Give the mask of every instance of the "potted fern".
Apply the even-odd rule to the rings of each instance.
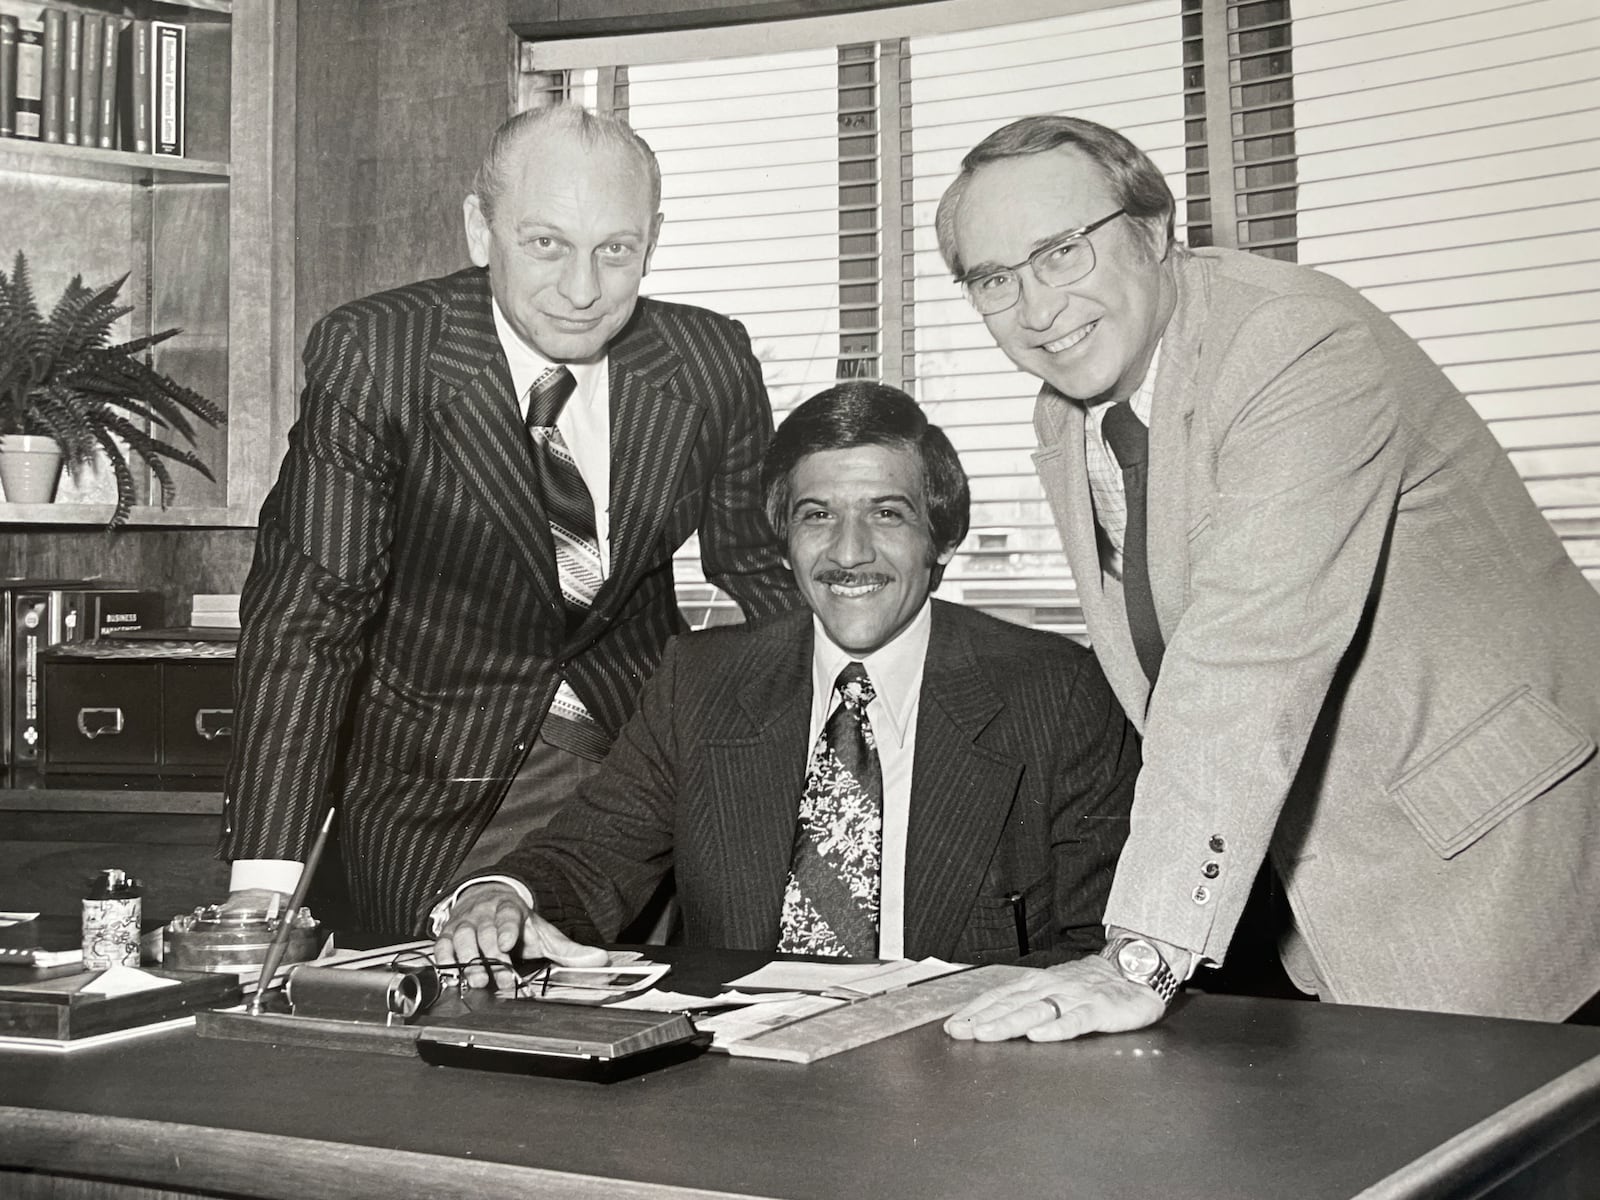
[[[178,435],[194,446],[195,419],[214,426],[226,421],[221,408],[152,367],[140,354],[182,331],[174,328],[112,345],[110,327],[133,309],[117,301],[127,275],[96,291],[74,276],[46,319],[37,306],[24,254],[19,251],[10,277],[0,270],[0,466],[21,438],[37,454],[39,438],[54,442],[62,464],[76,472],[103,455],[116,479],[117,503],[109,523],[113,528],[126,522],[137,493],[128,455],[138,456],[159,483],[161,506],[170,505],[176,493],[168,463],[182,463],[212,480],[212,473],[192,452],[163,438]],[[10,479],[0,475],[10,501],[19,502]],[[47,502],[53,494],[57,470],[49,472]]]

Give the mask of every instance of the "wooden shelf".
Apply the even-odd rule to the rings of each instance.
[[[0,502],[0,526],[106,526],[114,511],[114,504],[105,503],[16,504]],[[134,506],[127,523],[133,526],[191,528],[225,527],[239,524],[239,514],[222,506],[202,507],[176,505],[165,509],[158,506]]]
[[[228,163],[148,154],[11,138],[0,139],[0,169],[29,171],[38,174],[119,182],[156,182],[169,183],[226,181],[232,172]]]
[[[222,793],[215,791],[142,790],[116,787],[109,783],[105,789],[63,788],[0,788],[0,811],[45,812],[97,812],[220,815],[222,811]]]

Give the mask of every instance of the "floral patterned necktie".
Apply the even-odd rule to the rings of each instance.
[[[839,701],[813,748],[799,813],[781,917],[779,952],[876,958],[878,946],[883,783],[876,743],[866,711],[876,692],[861,662],[850,662],[834,684]]]

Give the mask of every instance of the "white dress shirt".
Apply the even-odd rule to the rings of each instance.
[[[877,743],[883,786],[883,816],[880,891],[879,958],[895,960],[904,956],[905,857],[915,750],[915,735],[926,656],[931,630],[931,602],[926,600],[921,610],[895,639],[861,660],[876,692],[866,711]],[[813,617],[813,691],[808,746],[813,748],[838,700],[833,687],[840,672],[854,657],[829,640],[819,620]],[[452,904],[466,887],[490,881],[509,884],[531,907],[532,895],[520,880],[492,874],[468,881],[436,906],[430,916],[430,927],[435,936],[446,921]],[[797,800],[805,781],[795,780]]]
[[[558,417],[557,426],[590,493],[594,506],[602,575],[608,575],[610,562],[609,531],[610,437],[608,356],[594,363],[568,364],[577,385]],[[492,302],[494,323],[501,348],[507,359],[521,415],[526,420],[529,389],[553,364],[524,341],[510,326],[496,300]],[[292,894],[304,865],[295,860],[241,859],[231,864],[230,891],[261,888]]]

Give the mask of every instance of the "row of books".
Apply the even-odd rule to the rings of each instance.
[[[186,28],[181,23],[74,11],[50,4],[34,19],[0,12],[0,136],[172,156],[185,154]]]
[[[16,777],[38,763],[43,732],[43,715],[40,702],[40,652],[50,646],[89,640],[163,626],[165,605],[161,593],[125,584],[75,579],[11,579],[0,581],[0,620],[3,624],[0,652],[0,757]]]

